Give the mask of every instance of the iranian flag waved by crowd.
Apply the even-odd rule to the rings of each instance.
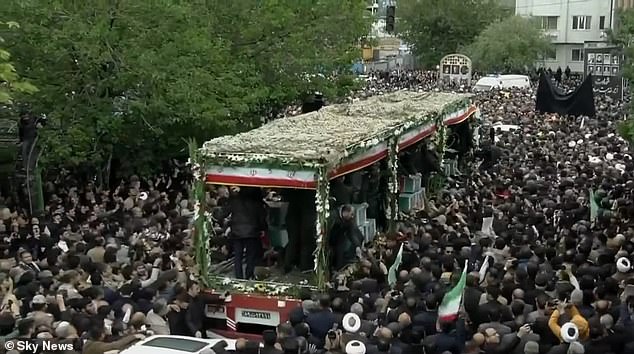
[[[467,266],[469,262],[465,262],[465,266],[464,267],[460,278],[457,284],[448,292],[444,295],[443,300],[439,308],[438,313],[438,318],[439,322],[448,322],[456,320],[462,303],[462,299],[464,292],[466,284]]]

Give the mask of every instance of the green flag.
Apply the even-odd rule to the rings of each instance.
[[[598,214],[599,207],[597,203],[595,197],[594,192],[591,188],[589,191],[590,199],[590,221],[592,222],[596,221]]]
[[[402,258],[403,248],[404,244],[402,243],[401,245],[398,253],[393,264],[392,265],[389,269],[388,274],[388,283],[391,287],[392,286],[396,283],[397,279],[397,273],[400,266],[402,262]]]

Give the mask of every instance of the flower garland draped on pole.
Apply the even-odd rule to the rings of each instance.
[[[437,124],[437,130],[434,136],[434,144],[437,152],[440,165],[442,167],[444,160],[444,156],[446,147],[447,133],[447,126],[443,124],[442,119]]]
[[[330,205],[329,201],[330,189],[330,185],[327,168],[323,167],[318,168],[317,177],[317,186],[315,200],[317,216],[316,221],[316,247],[314,253],[314,267],[317,283],[319,289],[325,289],[329,277],[328,270],[328,238],[327,234],[328,230],[328,223],[330,216]]]
[[[193,227],[192,232],[194,251],[194,258],[196,262],[197,273],[198,277],[204,286],[208,287],[210,283],[210,279],[209,268],[210,264],[208,223],[206,213],[205,182],[205,175],[201,172],[204,165],[195,140],[191,140],[188,144],[190,157],[188,163],[192,171],[193,176],[192,189],[192,195],[195,200],[193,219],[192,223]]]
[[[398,205],[399,186],[398,175],[398,155],[399,151],[398,140],[397,136],[390,139],[388,143],[388,169],[389,173],[388,186],[388,201],[386,211],[387,215],[386,216],[389,222],[389,232],[391,233],[396,231],[396,223],[399,214]]]

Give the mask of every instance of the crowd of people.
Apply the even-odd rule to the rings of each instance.
[[[289,321],[278,326],[276,333],[267,333],[271,350],[359,354],[364,353],[516,353],[521,354],[634,353],[633,327],[634,311],[634,223],[634,205],[632,201],[634,164],[627,143],[618,136],[616,128],[625,104],[603,97],[596,97],[597,117],[565,117],[535,112],[535,92],[527,90],[481,93],[477,98],[485,126],[501,124],[518,128],[498,130],[482,139],[481,146],[488,151],[480,168],[470,175],[453,176],[443,192],[431,198],[424,209],[400,225],[398,234],[388,235],[386,244],[370,244],[362,255],[353,275],[329,292],[318,297],[306,295],[302,308],[292,312]],[[466,263],[466,286],[458,319],[444,320],[437,315],[444,296],[458,281]],[[402,246],[403,252],[396,283],[390,286],[387,275]],[[558,83],[563,88],[576,82],[573,77],[566,77]]]
[[[150,334],[175,334],[205,337],[203,326],[204,304],[199,295],[200,288],[193,274],[195,267],[189,248],[193,202],[188,197],[191,174],[186,167],[173,164],[170,173],[146,179],[133,176],[109,190],[99,188],[91,183],[80,185],[72,175],[61,175],[44,186],[46,198],[45,216],[32,218],[9,197],[2,199],[0,211],[0,236],[3,240],[0,259],[0,279],[2,299],[0,317],[0,340],[4,343],[28,340],[54,340],[71,345],[74,350],[66,352],[102,354],[111,350],[123,349],[131,343]]]
[[[443,192],[431,198],[424,209],[400,225],[400,233],[387,235],[386,243],[366,245],[353,275],[324,295],[305,294],[303,306],[293,311],[289,321],[263,333],[261,349],[246,340],[237,341],[236,352],[261,351],[292,354],[322,352],[356,354],[375,353],[406,354],[516,353],[521,354],[634,353],[634,280],[631,264],[634,259],[634,205],[632,201],[634,165],[628,146],[616,133],[617,118],[621,116],[624,104],[597,96],[597,117],[565,117],[534,112],[534,91],[485,92],[477,97],[484,125],[506,124],[519,126],[518,130],[498,131],[490,142],[485,135],[481,144],[491,150],[486,165],[473,174],[453,177]],[[0,314],[0,341],[49,340],[72,344],[74,353],[102,353],[123,348],[150,334],[166,334],[205,337],[203,301],[191,254],[191,220],[195,202],[188,197],[190,177],[186,167],[173,164],[169,172],[152,178],[130,177],[108,191],[89,183],[81,184],[68,174],[46,185],[46,214],[38,219],[15,207],[16,202],[4,197],[0,214],[0,279],[2,299]],[[433,72],[402,72],[370,80],[367,88],[355,98],[400,89],[431,89],[436,84]],[[439,322],[438,309],[445,293],[456,284],[466,261],[468,274],[459,319]],[[231,189],[221,188],[209,193],[210,206],[230,205]],[[404,249],[396,284],[389,286],[386,271],[395,262],[402,244]]]

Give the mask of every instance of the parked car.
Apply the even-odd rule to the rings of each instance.
[[[120,354],[205,354],[212,353],[212,348],[223,340],[228,345],[223,349],[229,353],[235,353],[236,340],[230,339],[205,339],[185,336],[161,335],[154,335],[136,343],[119,353]]]

